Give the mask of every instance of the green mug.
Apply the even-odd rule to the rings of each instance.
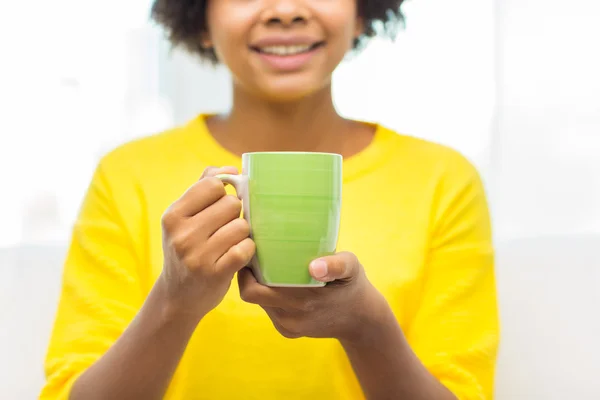
[[[238,175],[218,175],[222,181],[233,186],[242,202],[243,208],[243,216],[249,223],[251,230],[251,237],[256,245],[256,253],[250,265],[257,280],[262,284],[274,287],[324,287],[324,283],[314,280],[310,275],[308,266],[312,260],[335,253],[339,234],[342,184],[342,156],[338,154],[306,152],[256,152],[242,154],[242,173]]]

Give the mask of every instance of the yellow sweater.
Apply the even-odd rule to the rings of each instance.
[[[378,125],[374,140],[366,150],[344,161],[343,210],[338,250],[353,251],[361,261],[369,278],[388,300],[414,351],[427,368],[461,399],[492,399],[494,367],[499,335],[497,316],[493,255],[488,208],[480,179],[474,167],[456,152],[445,147],[395,133]],[[45,366],[47,381],[41,399],[67,399],[72,383],[114,343],[139,310],[162,268],[161,217],[166,208],[198,179],[205,166],[241,165],[241,159],[222,148],[209,134],[203,115],[185,126],[122,146],[105,156],[99,164],[80,211],[65,264],[62,294]],[[236,279],[222,303],[201,321],[188,346],[168,390],[166,399],[283,399],[348,400],[364,398],[342,347],[335,339],[285,339],[277,333],[262,308],[240,301]]]

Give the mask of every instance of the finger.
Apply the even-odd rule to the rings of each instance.
[[[226,195],[225,187],[218,178],[208,177],[200,180],[190,187],[170,208],[171,212],[181,217],[189,217],[195,215],[211,205]]]
[[[203,172],[200,179],[206,178],[209,177],[213,177],[220,174],[238,174],[239,172],[237,168],[232,166],[219,167],[209,166]]]
[[[232,221],[240,217],[242,209],[241,201],[236,197],[232,195],[225,195],[219,199],[214,203],[201,211],[199,213],[192,217],[192,223],[200,227],[200,228],[206,236],[206,239],[217,232],[221,228]]]
[[[250,228],[248,224],[244,219],[236,218],[219,229],[208,239],[206,248],[210,249],[210,257],[215,260],[217,260],[221,257],[232,247],[243,241],[245,239],[249,237],[250,232]]]
[[[295,339],[305,336],[301,333],[292,331],[286,327],[279,321],[281,317],[287,313],[279,308],[266,307],[262,307],[270,318],[272,323],[276,330],[286,338],[291,339]]]
[[[230,249],[217,260],[216,265],[217,270],[228,275],[232,275],[249,264],[255,252],[255,245],[251,238],[246,238],[239,243],[229,248]]]
[[[215,177],[215,175],[229,173],[237,174],[237,169],[234,167],[225,167],[219,168],[213,167],[209,167],[204,170],[199,181],[193,185],[171,206],[172,212],[182,217],[187,217],[192,216],[198,213],[214,203],[227,194],[221,180]]]
[[[242,300],[248,303],[260,305],[264,307],[285,308],[288,306],[288,301],[274,289],[263,285],[258,282],[250,268],[245,268],[238,272],[238,283],[240,291],[240,296]]]
[[[357,258],[354,254],[347,252],[342,252],[334,255],[323,257],[313,261],[309,266],[309,270],[312,277],[321,282],[330,282],[336,280],[351,280],[358,276],[361,266]]]

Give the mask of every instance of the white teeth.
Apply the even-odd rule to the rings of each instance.
[[[312,45],[293,45],[289,46],[271,46],[263,47],[259,50],[264,53],[277,55],[284,56],[289,55],[293,55],[305,52],[311,49]]]

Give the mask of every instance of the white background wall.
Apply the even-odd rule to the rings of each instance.
[[[376,40],[364,53],[341,66],[334,77],[335,100],[342,113],[357,118],[380,121],[394,129],[454,146],[475,162],[485,179],[491,202],[496,235],[506,252],[498,270],[507,346],[503,353],[500,399],[600,399],[600,389],[591,380],[600,369],[598,315],[600,280],[600,261],[595,257],[600,229],[600,56],[600,6],[590,0],[573,0],[567,3],[556,0],[420,0],[407,3],[408,26],[395,43]],[[223,110],[231,102],[227,72],[203,67],[181,53],[170,54],[158,31],[145,22],[149,0],[91,2],[71,0],[25,2],[0,2],[0,43],[4,56],[0,68],[0,248],[0,387],[4,397],[16,400],[34,398],[60,272],[60,259],[82,195],[99,155],[118,143],[186,121],[200,111]],[[32,258],[32,245],[44,245],[50,262]],[[543,341],[534,323],[538,321],[551,338]],[[22,29],[26,20],[36,29]],[[534,238],[504,246],[525,237]]]
[[[496,4],[497,37],[497,123],[493,136],[493,180],[496,224],[503,236],[529,236],[550,233],[600,232],[600,109],[600,4],[591,0],[576,0],[565,2],[554,0],[502,0]]]

